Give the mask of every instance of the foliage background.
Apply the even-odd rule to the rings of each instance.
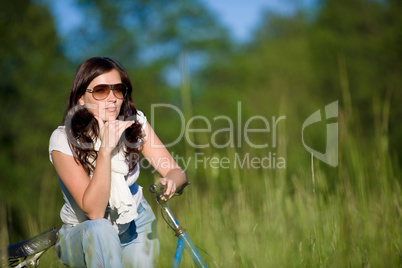
[[[2,38],[0,49],[0,244],[4,246],[29,237],[53,226],[60,227],[59,211],[63,203],[55,172],[48,159],[48,140],[53,130],[61,123],[73,74],[80,61],[92,56],[103,55],[117,59],[127,68],[135,86],[134,99],[138,108],[151,115],[151,104],[166,103],[178,106],[184,113],[187,121],[193,116],[202,115],[212,121],[215,116],[224,115],[237,121],[240,101],[242,123],[252,116],[258,115],[268,118],[286,115],[286,119],[278,125],[277,147],[272,146],[272,134],[254,133],[251,138],[255,144],[270,144],[269,149],[254,149],[243,142],[242,146],[196,149],[185,140],[169,149],[172,153],[193,161],[196,153],[209,157],[230,157],[248,154],[262,158],[270,152],[286,159],[286,169],[220,168],[190,166],[186,173],[192,182],[187,194],[169,202],[195,241],[211,253],[220,267],[312,266],[369,266],[402,267],[401,175],[402,127],[400,123],[402,94],[402,3],[396,0],[318,0],[313,10],[301,10],[284,16],[267,9],[250,41],[241,43],[235,40],[211,11],[199,1],[142,1],[76,0],[76,6],[86,20],[63,36],[57,32],[48,0],[37,1],[19,0],[0,2],[0,31]],[[339,165],[335,168],[311,159],[301,142],[302,124],[311,113],[339,99]],[[180,125],[176,114],[161,111],[155,114],[153,125],[162,140],[171,141],[178,137]],[[160,219],[159,224],[162,245],[161,268],[170,263],[175,242]],[[309,146],[325,151],[325,121],[311,127],[306,134]],[[157,177],[151,170],[143,170],[139,183],[146,187]],[[60,266],[52,250],[42,260],[49,267]],[[202,145],[211,141],[211,135],[197,133],[191,139]],[[216,120],[212,127],[212,133],[228,126],[225,122]],[[220,144],[225,144],[229,137],[223,134],[214,136]],[[201,121],[195,121],[193,127],[205,128]],[[256,121],[251,126],[258,128],[264,127]]]

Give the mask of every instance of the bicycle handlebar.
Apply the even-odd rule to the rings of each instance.
[[[150,192],[158,196],[163,195],[163,194],[165,190],[165,186],[164,186],[160,184],[152,184],[149,188]],[[181,195],[183,192],[184,188],[190,184],[190,181],[187,181],[177,189],[176,190],[174,195],[177,196]]]
[[[155,194],[156,199],[161,208],[162,217],[168,225],[175,233],[176,237],[178,237],[178,241],[175,254],[173,265],[172,267],[179,267],[182,255],[184,249],[188,250],[194,262],[197,267],[208,267],[206,263],[195,246],[192,242],[185,229],[178,222],[171,211],[168,207],[165,200],[162,200],[162,197],[165,191],[165,186],[158,184],[154,184],[149,187],[151,193]],[[175,194],[173,194],[177,196],[182,194],[185,187],[187,187],[191,182],[187,181],[182,185],[176,189]]]

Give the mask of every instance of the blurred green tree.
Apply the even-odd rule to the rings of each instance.
[[[312,60],[322,94],[327,94],[335,98],[342,99],[349,103],[344,104],[352,107],[354,116],[361,119],[365,137],[372,138],[375,120],[382,121],[381,123],[392,128],[391,138],[394,145],[400,144],[397,140],[402,132],[399,122],[402,112],[398,104],[402,99],[402,93],[400,89],[402,85],[401,67],[402,55],[400,46],[401,38],[401,20],[399,15],[402,10],[400,1],[379,1],[357,0],[346,1],[324,0],[319,2],[321,7],[313,24],[310,37],[313,54]],[[389,119],[385,110],[391,104]],[[373,105],[381,107],[373,110]],[[388,131],[388,127],[382,131]]]
[[[402,147],[400,140],[402,133],[402,128],[399,122],[402,115],[402,110],[399,104],[402,100],[402,75],[402,55],[400,46],[402,21],[399,14],[402,10],[401,1],[362,1],[358,0],[348,1],[336,1],[328,0],[322,2],[322,8],[316,20],[312,34],[311,41],[314,54],[313,61],[320,80],[321,86],[328,94],[342,96],[346,107],[349,111],[347,121],[352,124],[360,120],[361,129],[357,128],[361,138],[368,140],[374,137],[381,139],[384,152],[390,150],[393,156],[397,159]],[[402,158],[398,162],[402,164]]]
[[[205,92],[197,101],[202,104],[203,109],[202,113],[212,118],[220,114],[228,115],[243,129],[247,121],[255,116],[262,116],[269,121],[270,132],[249,135],[253,144],[268,144],[268,148],[258,149],[249,148],[245,141],[244,133],[236,131],[236,138],[242,138],[244,147],[238,149],[247,152],[252,152],[259,155],[264,156],[271,152],[287,158],[292,163],[301,163],[299,158],[303,156],[295,153],[286,155],[287,148],[294,150],[303,149],[301,145],[301,123],[312,112],[311,107],[317,106],[318,99],[314,93],[315,85],[315,76],[311,65],[308,35],[309,26],[304,13],[300,12],[287,16],[265,11],[260,24],[253,34],[253,39],[235,52],[231,58],[225,61],[215,61],[199,73],[199,79],[204,84]],[[252,120],[248,128],[262,129],[266,128],[263,120]],[[274,120],[276,120],[281,116],[287,117],[280,123],[290,130],[281,129],[273,129]],[[216,122],[216,129],[225,127],[225,121]],[[242,123],[237,121],[238,113],[243,117]],[[286,140],[292,144],[278,143]],[[294,167],[290,166],[286,169],[291,172]],[[242,103],[240,108],[238,102]]]
[[[149,115],[151,103],[170,103],[182,108],[182,101],[179,88],[183,86],[184,76],[192,77],[193,73],[207,65],[213,59],[224,59],[232,49],[232,44],[228,32],[218,22],[216,17],[207,9],[201,1],[186,1],[176,0],[172,1],[152,0],[120,1],[93,0],[89,1],[79,1],[75,3],[79,14],[75,14],[82,19],[82,23],[63,36],[64,44],[64,49],[71,59],[77,63],[90,56],[110,56],[122,62],[131,76],[134,86],[134,100],[137,106]],[[171,126],[172,122],[177,122],[177,113],[165,113],[159,114],[154,118],[162,118],[156,128],[162,137],[174,137],[178,135],[177,131],[181,127]],[[201,90],[195,81],[191,81],[191,94],[198,95],[197,90]],[[173,121],[168,119],[176,116]]]
[[[66,79],[70,74],[68,62],[62,53],[51,15],[46,6],[27,0],[1,1],[0,6],[0,32],[3,41],[0,47],[0,118],[0,202],[9,206],[9,220],[15,219],[10,226],[12,233],[23,235],[27,231],[19,227],[26,222],[27,213],[37,214],[40,201],[39,193],[53,195],[57,181],[51,172],[51,168],[48,158],[48,141],[52,130],[61,120],[63,112],[59,107],[64,106],[64,99],[67,95],[69,86]],[[53,206],[45,202],[43,205]],[[51,186],[46,189],[45,185]]]

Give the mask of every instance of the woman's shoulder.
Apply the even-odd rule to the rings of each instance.
[[[53,131],[50,138],[50,142],[54,141],[53,142],[61,140],[61,139],[64,140],[64,139],[67,140],[66,129],[65,131],[65,126],[59,126]]]
[[[145,115],[142,111],[137,109],[136,120],[136,121],[142,125],[142,130],[144,130],[146,125],[147,119]]]
[[[49,153],[50,159],[52,162],[51,153],[53,151],[59,151],[65,154],[70,155],[72,156],[73,154],[69,145],[65,128],[64,126],[60,126],[54,130],[50,138],[49,143]]]
[[[147,120],[146,116],[145,115],[142,111],[137,109],[137,113],[136,118],[139,123],[144,124]]]

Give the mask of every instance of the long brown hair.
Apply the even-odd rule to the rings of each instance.
[[[87,88],[91,81],[100,75],[116,69],[120,75],[122,83],[127,84],[127,95],[124,99],[119,114],[119,120],[136,120],[137,121],[124,132],[117,146],[119,149],[124,148],[126,161],[129,165],[129,170],[132,171],[135,167],[139,160],[139,150],[143,142],[143,136],[141,126],[136,119],[137,112],[131,96],[132,90],[132,85],[127,73],[119,63],[107,57],[95,57],[87,60],[80,64],[75,74],[70,94],[69,101],[64,119],[68,141],[74,155],[76,162],[81,164],[89,176],[94,171],[97,152],[95,149],[95,142],[99,134],[99,127],[98,122],[92,114],[85,107],[80,105],[78,101],[85,93]]]

